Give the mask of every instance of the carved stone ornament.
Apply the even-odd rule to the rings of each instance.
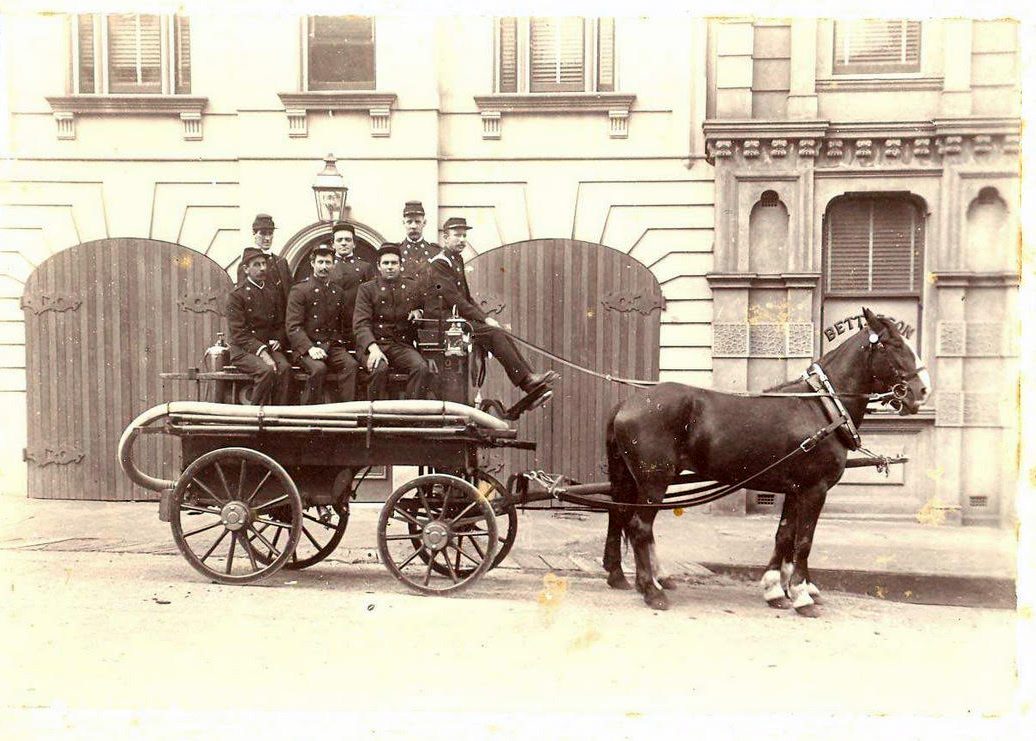
[[[788,151],[788,144],[786,139],[773,139],[771,142],[770,153],[773,158],[782,158],[786,156]]]
[[[37,316],[48,311],[61,312],[69,311],[78,309],[82,302],[81,298],[76,294],[50,293],[42,293],[23,296],[21,303],[21,308]]]
[[[486,314],[501,314],[506,307],[506,303],[498,297],[492,294],[483,295],[478,297],[478,305]]]
[[[945,155],[960,154],[962,147],[962,136],[945,136],[939,142],[939,153]]]
[[[827,142],[827,156],[832,159],[840,159],[843,155],[843,139],[829,139]]]
[[[181,311],[187,311],[195,313],[202,313],[209,312],[217,314],[221,314],[220,307],[220,301],[222,294],[217,291],[206,292],[184,293],[177,299],[177,304]]]
[[[743,141],[742,152],[743,157],[747,159],[760,157],[760,144],[758,139],[748,139]]]
[[[902,152],[902,140],[897,138],[895,139],[886,139],[884,146],[884,157],[892,159],[899,158]]]
[[[799,141],[798,148],[798,152],[801,157],[808,157],[812,158],[817,156],[817,143],[815,139],[803,139]]]
[[[872,145],[872,140],[868,139],[860,139],[855,141],[855,156],[858,158],[868,158],[872,157],[874,153]]]
[[[931,153],[931,139],[926,137],[914,139],[913,148],[913,154],[918,157],[928,157]]]
[[[657,310],[664,309],[664,298],[647,295],[641,292],[635,293],[628,291],[616,291],[603,296],[601,303],[607,309],[623,313],[636,312],[646,316]]]
[[[84,453],[79,448],[60,446],[56,448],[47,446],[42,449],[24,450],[24,460],[41,467],[54,464],[63,465],[78,463],[84,458]]]
[[[988,135],[975,135],[973,143],[973,151],[977,154],[986,154],[993,150],[992,137]]]
[[[1009,134],[1004,137],[1003,144],[1003,151],[1006,153],[1016,153],[1020,151],[1020,136],[1016,134]]]
[[[711,153],[714,158],[728,158],[732,156],[733,152],[733,142],[730,140],[716,140],[711,143]]]

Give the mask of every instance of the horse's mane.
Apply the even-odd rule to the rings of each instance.
[[[819,358],[811,361],[811,363],[818,362],[822,364],[826,361],[838,356],[841,352],[847,352],[851,344],[848,339],[829,351]],[[764,389],[763,393],[784,391],[803,382],[802,378],[796,378]],[[898,337],[899,333],[898,329],[892,321],[887,317],[879,315],[877,317],[889,331]],[[865,332],[870,333],[871,330],[866,323],[856,334],[861,334]]]

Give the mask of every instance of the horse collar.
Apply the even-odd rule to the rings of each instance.
[[[822,367],[817,363],[813,363],[805,373],[805,380],[810,387],[819,394],[822,404],[832,421],[842,420],[842,425],[837,429],[844,432],[843,438],[850,449],[855,450],[861,448],[862,442],[858,429],[846,409],[841,399],[834,390]]]

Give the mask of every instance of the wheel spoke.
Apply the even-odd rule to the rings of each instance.
[[[215,550],[230,531],[225,529],[223,532],[212,545],[202,558],[199,560],[203,563]]]
[[[449,525],[452,526],[456,525],[459,520],[470,510],[479,503],[476,501],[472,501],[463,511],[450,521]]]
[[[447,506],[450,494],[451,489],[448,485],[443,488],[443,496],[442,511],[444,515],[447,510]]]
[[[396,514],[397,513],[403,515],[404,519],[418,527],[423,527],[422,523],[404,510],[400,509],[397,504],[393,509],[393,513]]]
[[[426,587],[429,583],[433,567],[434,560],[436,555],[434,552],[431,557],[428,561],[427,568],[425,573],[423,583]]]
[[[387,535],[383,538],[387,541],[394,541],[405,540],[420,541],[420,537],[418,533],[412,533],[408,534],[401,534]]]
[[[476,551],[477,551],[481,559],[485,560],[486,556],[485,552],[481,548],[476,540],[470,536],[468,537]],[[458,538],[457,546],[460,551],[460,538]]]
[[[473,558],[458,544],[451,544],[458,552],[461,556],[462,555],[478,567],[484,560],[483,556],[483,561],[477,560]]]
[[[282,502],[289,499],[289,495],[285,494],[284,495],[263,504],[255,508],[256,513],[257,512]]]
[[[238,501],[240,500],[242,495],[246,476],[247,460],[242,458],[240,467],[237,494]]]
[[[462,532],[466,536],[470,537],[475,535],[488,536],[489,534],[488,530],[466,530]]]
[[[253,526],[249,525],[249,529],[253,532],[258,540],[260,540],[269,551],[269,555],[271,559],[275,559],[281,554],[276,548],[276,537],[273,545],[257,530]],[[281,531],[277,531],[277,536],[279,537]]]
[[[180,507],[181,511],[184,511],[202,514],[210,514],[218,516],[221,514],[219,510],[215,509],[208,509],[196,506],[195,505],[181,504]]]
[[[432,513],[429,504],[422,488],[419,485],[416,489],[417,494],[420,501],[429,517],[431,519]]]
[[[322,548],[320,545],[313,537],[308,530],[303,524],[302,528],[302,532],[318,551]]]
[[[251,494],[248,498],[244,500],[247,503],[251,503],[256,495],[261,489],[272,475],[273,471],[268,469],[265,474],[260,481]]]
[[[397,567],[400,571],[410,563],[417,556],[425,549],[423,544],[418,548]]]
[[[446,550],[445,549],[441,552],[445,561],[450,577],[455,584],[459,581],[457,574]]]
[[[219,526],[223,525],[222,519],[212,524],[196,529],[192,531],[183,533],[182,536],[185,539],[192,536],[209,530]]]
[[[253,571],[258,571],[259,569],[256,561],[254,552],[250,542],[245,536],[240,538],[244,550],[245,550],[250,562]]]
[[[234,553],[237,540],[237,533],[232,531],[231,535],[232,539],[228,553],[226,564],[226,574],[231,574]]]
[[[223,487],[226,492],[228,499],[232,499],[233,495],[231,493],[229,485],[222,468],[217,460],[213,463]]]
[[[256,518],[255,521],[263,524],[269,527],[271,526],[277,528],[291,530],[291,525],[287,523],[283,523],[276,521],[272,520],[268,520],[260,518]]]
[[[214,491],[210,488],[196,476],[191,480],[191,484],[195,484],[216,501],[221,507],[226,505],[227,502],[216,495]]]
[[[309,520],[314,523],[320,525],[329,530],[335,530],[336,526],[329,522],[325,522],[317,518],[307,514],[303,513],[303,518]]]

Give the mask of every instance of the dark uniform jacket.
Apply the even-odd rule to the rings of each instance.
[[[425,318],[435,319],[446,318],[452,315],[453,306],[456,306],[459,315],[470,321],[484,322],[487,315],[472,297],[466,277],[464,261],[460,255],[451,255],[443,251],[433,257],[426,266],[422,281],[425,297],[423,306]]]
[[[293,282],[291,270],[286,259],[272,252],[268,254],[264,253],[267,258],[267,269],[265,282],[267,286],[272,286],[280,292],[284,306],[286,306],[291,287]],[[246,280],[243,265],[239,263],[237,271],[237,285],[242,285]]]
[[[272,286],[268,280],[262,288],[247,279],[242,284],[234,288],[227,296],[225,311],[230,330],[229,338],[232,348],[248,353],[255,354],[272,340],[278,340],[286,349],[287,339],[285,331],[283,302],[278,287]]]
[[[293,350],[299,354],[306,354],[313,345],[319,345],[325,350],[331,345],[341,343],[344,339],[342,333],[342,313],[344,309],[344,292],[334,283],[328,280],[325,284],[311,276],[292,287],[289,297],[286,318],[287,335]]]
[[[412,281],[417,280],[425,268],[427,261],[442,250],[437,243],[429,243],[423,239],[416,243],[412,243],[405,239],[399,243],[401,270],[402,277]]]
[[[330,281],[335,283],[343,292],[344,298],[344,305],[342,317],[342,331],[345,338],[352,338],[353,334],[352,322],[357,293],[360,285],[376,278],[376,271],[370,264],[354,255],[336,261],[329,276]]]
[[[364,351],[375,342],[392,341],[410,344],[415,336],[413,325],[408,319],[410,312],[422,306],[423,295],[416,283],[405,279],[387,281],[379,275],[375,280],[362,284],[357,294],[353,323],[353,327],[357,348]]]

